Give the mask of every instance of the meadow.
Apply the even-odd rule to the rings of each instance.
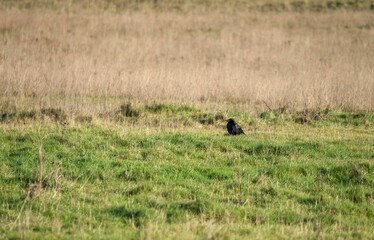
[[[268,0],[264,1],[176,0],[159,1],[111,0],[80,1],[28,0],[9,1],[0,0],[0,239],[303,239],[372,239],[374,235],[374,67],[374,4],[372,0],[300,1]],[[239,136],[228,136],[226,129],[227,118],[234,118],[247,134]]]
[[[124,112],[123,119],[103,120],[82,118],[72,125],[61,125],[57,114],[39,113],[35,119],[9,120],[0,126],[0,168],[1,210],[0,237],[7,239],[75,238],[90,239],[246,239],[290,238],[315,239],[369,239],[373,237],[374,217],[373,199],[374,114],[351,114],[339,112],[324,112],[304,123],[298,119],[305,119],[305,114],[291,116],[269,112],[255,116],[239,112],[231,112],[247,134],[233,137],[226,134],[225,122],[220,115],[203,112],[193,107],[160,104],[137,110],[137,118],[134,110]]]
[[[191,104],[210,102],[244,104],[242,110],[253,112],[264,108],[264,102],[272,108],[287,106],[298,109],[325,107],[349,110],[373,110],[374,72],[373,12],[368,8],[354,11],[348,9],[316,11],[257,11],[233,6],[211,8],[198,5],[194,8],[170,9],[156,8],[146,5],[140,9],[128,8],[100,8],[100,5],[86,6],[75,5],[39,6],[37,2],[25,9],[20,0],[19,5],[7,7],[5,0],[0,16],[0,85],[1,100],[21,109],[48,107],[63,108],[67,111],[103,112],[117,107],[122,103],[112,99],[130,99],[139,103],[164,102]],[[52,3],[56,1],[38,1]]]

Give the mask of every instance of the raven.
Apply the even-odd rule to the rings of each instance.
[[[237,135],[244,134],[244,133],[240,126],[236,123],[234,119],[230,118],[228,121],[227,126],[228,133],[231,135]]]

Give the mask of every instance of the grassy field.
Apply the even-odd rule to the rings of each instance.
[[[255,0],[251,1],[195,0],[96,0],[68,1],[46,0],[0,0],[0,239],[367,239],[374,239],[374,10],[374,0]],[[226,121],[234,117],[247,134],[233,137],[226,134]]]
[[[374,175],[374,115],[369,113],[350,113],[327,111],[310,113],[284,114],[269,111],[258,115],[250,115],[245,112],[231,112],[227,114],[236,118],[247,134],[235,137],[227,136],[222,115],[202,111],[194,107],[158,104],[135,110],[128,107],[113,118],[78,118],[65,126],[60,120],[70,117],[63,114],[50,114],[51,110],[38,113],[31,119],[25,114],[3,119],[0,128],[0,215],[0,238],[11,239],[69,238],[106,239],[176,239],[298,238],[309,239],[329,238],[334,239],[340,238],[369,239],[374,237]]]
[[[299,109],[308,108],[335,108],[349,110],[374,110],[374,83],[373,79],[374,53],[374,12],[368,7],[361,10],[346,9],[317,11],[259,11],[233,6],[210,8],[195,4],[195,8],[183,10],[159,10],[140,4],[137,10],[123,6],[119,10],[101,7],[100,2],[115,6],[116,1],[103,1],[84,7],[85,1],[73,1],[70,5],[63,1],[37,1],[27,8],[22,5],[32,1],[16,1],[0,1],[0,79],[0,90],[1,100],[22,109],[51,107],[74,111],[81,111],[98,113],[118,107],[118,103],[112,104],[113,97],[128,98],[145,103],[166,101],[190,105],[199,102],[234,102],[247,105],[241,110],[252,111],[264,102],[273,108],[286,106]],[[101,97],[102,103],[91,103],[80,96]],[[55,3],[57,7],[48,7],[47,3]],[[159,3],[163,6],[169,1]]]

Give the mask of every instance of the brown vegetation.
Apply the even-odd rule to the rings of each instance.
[[[239,10],[224,11],[219,8],[206,10],[176,11],[159,11],[147,8],[137,11],[118,11],[90,9],[75,10],[39,8],[29,10],[21,8],[0,8],[0,93],[2,102],[22,108],[36,107],[46,108],[50,107],[82,111],[88,106],[96,105],[95,110],[102,112],[113,105],[118,109],[118,97],[144,102],[162,101],[191,102],[207,101],[212,102],[237,102],[254,107],[265,102],[272,107],[287,106],[294,108],[341,108],[353,110],[374,110],[374,40],[374,15],[372,11],[283,12],[264,12]]]

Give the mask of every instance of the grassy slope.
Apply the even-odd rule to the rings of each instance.
[[[187,127],[161,129],[140,124],[120,124],[108,125],[97,123],[82,125],[71,125],[65,129],[61,125],[33,123],[25,124],[3,123],[0,127],[0,238],[50,239],[55,238],[120,238],[125,235],[133,238],[184,239],[217,237],[233,239],[245,237],[268,238],[312,238],[325,237],[372,238],[374,230],[373,190],[374,186],[374,132],[372,115],[361,116],[357,119],[344,114],[303,125],[277,117],[268,118],[266,114],[261,118],[237,114],[237,118],[247,132],[245,136],[232,137],[225,135],[224,123],[219,121],[209,127],[199,128],[200,124]],[[29,185],[37,181],[38,155],[38,145],[41,141],[43,145],[43,154],[45,159],[43,190],[35,193],[31,199],[23,201]]]

